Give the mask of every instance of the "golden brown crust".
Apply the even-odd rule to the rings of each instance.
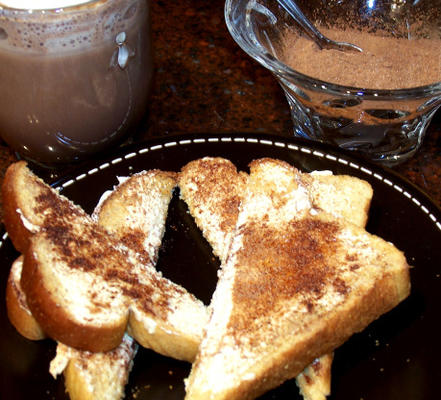
[[[128,332],[131,336],[135,337],[139,344],[144,347],[153,349],[160,354],[172,357],[181,360],[185,360],[189,362],[193,362],[196,356],[200,342],[202,338],[189,335],[185,337],[181,334],[177,335],[175,331],[166,326],[158,327],[156,328],[162,331],[161,334],[156,333],[155,335],[150,334],[146,328],[144,323],[131,314]]]
[[[19,180],[19,174],[22,174],[27,164],[23,160],[10,165],[7,170],[5,176],[2,186],[3,206],[3,221],[9,236],[14,246],[19,252],[23,252],[27,248],[31,234],[27,228],[24,225],[17,210],[21,208],[21,202],[19,198],[20,191],[16,191],[16,185]]]
[[[35,318],[48,336],[58,341],[78,349],[98,352],[113,349],[119,345],[126,329],[128,314],[122,319],[112,321],[113,323],[108,326],[100,326],[79,324],[74,321],[70,312],[55,301],[46,283],[47,277],[44,275],[39,267],[39,261],[35,257],[32,241],[25,254],[21,282],[23,290],[26,295],[29,308]]]
[[[8,278],[6,290],[6,302],[8,317],[13,326],[14,326],[21,335],[31,340],[40,340],[45,338],[46,336],[38,323],[33,316],[28,307],[23,291],[22,291],[19,278],[21,275],[21,266],[19,267],[20,271],[15,272],[16,267],[17,269],[16,263],[22,263],[23,256],[20,256],[14,263],[13,267],[12,267]]]

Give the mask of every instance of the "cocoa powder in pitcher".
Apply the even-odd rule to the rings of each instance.
[[[418,87],[441,81],[441,39],[412,38],[412,39],[383,36],[379,33],[371,33],[352,30],[321,29],[323,34],[335,40],[349,42],[357,45],[362,48],[364,52],[331,50],[320,49],[313,41],[308,38],[300,36],[294,32],[288,31],[283,38],[281,49],[281,60],[293,69],[303,74],[328,82],[346,86],[374,89],[397,89]]]

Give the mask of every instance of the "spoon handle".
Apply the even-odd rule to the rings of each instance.
[[[321,49],[332,49],[356,51],[362,52],[363,50],[359,47],[353,44],[344,42],[337,42],[330,39],[324,36],[310,21],[303,13],[296,3],[290,0],[277,0],[278,3],[305,31],[316,43]]]
[[[318,45],[323,49],[323,42],[326,42],[326,39],[321,33],[309,20],[303,13],[297,5],[296,3],[289,0],[278,0],[278,2],[285,10],[297,23],[301,25],[304,30],[314,39],[316,40]]]

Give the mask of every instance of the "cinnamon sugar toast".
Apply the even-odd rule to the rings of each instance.
[[[297,376],[320,355],[330,353],[350,337],[396,305],[408,295],[410,286],[408,268],[404,255],[391,244],[342,219],[329,214],[314,206],[314,199],[301,177],[300,173],[285,163],[272,160],[258,160],[251,164],[251,172],[240,208],[228,255],[223,262],[219,280],[211,305],[212,315],[197,357],[187,382],[187,399],[251,399],[289,379]]]
[[[225,259],[237,219],[238,211],[246,186],[248,175],[243,172],[238,172],[234,164],[229,160],[218,157],[207,157],[187,163],[181,170],[178,176],[178,184],[180,192],[180,196],[188,206],[189,210],[197,225],[211,246],[214,254],[223,262]]]
[[[138,249],[145,245],[145,253],[142,257],[156,263],[157,252],[164,230],[167,208],[175,182],[174,174],[161,171],[149,171],[131,177],[128,181],[118,186],[107,200],[101,203],[94,216],[105,226],[124,241]],[[60,371],[60,363],[66,367],[65,372],[66,385],[72,398],[120,398],[123,394],[124,385],[127,379],[131,362],[136,352],[136,345],[126,334],[122,344],[107,353],[94,353],[76,350],[60,344],[57,358],[53,363],[59,367],[52,367],[53,371]],[[9,192],[14,193],[13,187],[28,188],[25,206],[16,208],[19,221],[26,227],[25,231],[29,237],[39,230],[38,224],[44,221],[28,206],[32,196],[44,198],[55,196],[60,197],[29,172],[24,164],[12,167],[8,172],[5,185],[9,185]],[[14,316],[18,316],[18,322],[12,317],[13,323],[22,334],[34,340],[42,338],[44,334],[28,309],[19,281],[15,272],[15,285],[8,284],[8,289],[15,289],[15,300],[21,300],[19,311],[29,319],[25,320],[8,306],[8,312]],[[153,341],[149,333],[141,340],[154,348],[167,346],[168,336],[164,336],[161,341]],[[177,357],[184,355],[194,358],[194,344],[191,344],[191,349],[185,349],[186,339],[179,342]],[[173,357],[176,350],[172,343],[164,352]],[[34,329],[30,335],[23,332],[29,322]],[[207,316],[203,312],[203,321],[199,321],[201,330]],[[106,380],[113,383],[106,391]],[[17,196],[16,207],[23,197]],[[85,382],[95,382],[95,384],[84,386]],[[143,190],[151,194],[148,199]],[[198,311],[200,311],[200,303],[196,302]],[[138,332],[142,335],[142,328],[138,327]],[[124,221],[129,222],[123,230]],[[58,211],[63,210],[62,206],[58,205]],[[193,343],[201,341],[199,336]],[[39,334],[33,334],[36,328]],[[18,276],[20,277],[21,261]],[[66,201],[62,198],[56,201]],[[189,350],[193,355],[188,356]],[[123,205],[120,198],[124,198]],[[130,340],[134,343],[128,345]],[[11,222],[11,214],[8,214]]]
[[[118,236],[120,240],[135,249],[145,249],[145,257],[156,263],[158,250],[164,232],[168,205],[176,182],[174,173],[155,170],[151,170],[135,174],[128,178],[118,178],[123,182],[104,194],[93,214],[98,223]],[[55,376],[64,371],[66,388],[72,399],[121,399],[124,394],[124,389],[137,349],[137,343],[126,334],[121,344],[116,348],[107,352],[93,353],[74,349],[59,343],[57,347],[57,356],[51,363],[51,373]],[[43,338],[44,334],[29,309],[20,284],[22,256],[12,266],[7,288],[10,293],[7,297],[9,316],[13,324],[21,334],[30,339],[35,340]]]
[[[104,193],[92,214],[92,218],[96,220],[99,224],[118,237],[123,243],[139,252],[146,252],[145,256],[150,258],[152,263],[156,265],[159,250],[164,233],[168,207],[173,191],[177,184],[176,173],[154,169],[133,174],[129,177],[119,177],[119,184],[111,190]]]
[[[129,374],[133,365],[138,346],[134,339],[127,334],[125,334],[120,344],[115,349],[105,352],[93,352],[78,350],[60,343],[57,344],[56,357],[51,361],[50,368],[50,373],[54,378],[63,372],[65,388],[71,400],[118,400],[123,398],[125,394],[124,390],[129,378]]]
[[[31,312],[48,336],[65,344],[79,349],[93,351],[106,351],[116,347],[127,329],[141,345],[152,348],[162,354],[172,353],[176,358],[192,359],[197,349],[203,324],[186,325],[184,315],[193,315],[194,320],[205,321],[206,311],[204,305],[181,287],[162,277],[146,259],[142,251],[135,252],[93,220],[82,210],[35,178],[44,193],[38,192],[32,199],[20,197],[20,193],[13,191],[21,185],[11,184],[11,179],[26,178],[28,173],[23,164],[18,163],[9,170],[5,180],[4,198],[15,218],[16,224],[7,227],[14,243],[14,231],[18,225],[35,224],[31,219],[23,218],[25,207],[22,203],[32,201],[33,209],[41,209],[39,216],[43,228],[33,233],[28,246],[25,250],[21,283]]]
[[[231,161],[218,157],[206,157],[191,162],[183,167],[179,176],[179,184],[181,196],[186,203],[197,224],[212,247],[215,254],[224,262],[228,251],[228,246],[236,224],[240,204],[246,189],[247,174],[238,171]],[[316,209],[324,210],[340,218],[345,218],[360,226],[364,226],[367,222],[369,206],[373,194],[372,189],[368,183],[357,178],[345,175],[336,176],[328,171],[316,171],[310,174],[301,174],[301,178],[310,195]],[[331,384],[331,369],[333,354],[328,354],[319,358],[295,379],[305,400],[323,400],[330,394]]]

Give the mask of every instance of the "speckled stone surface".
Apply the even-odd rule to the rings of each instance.
[[[156,75],[154,81],[148,131],[151,134],[163,135],[173,133],[204,132],[259,131],[284,133],[289,132],[292,125],[290,119],[288,106],[284,96],[271,74],[248,57],[237,45],[228,33],[224,20],[224,2],[216,0],[211,2],[185,0],[178,2],[154,1],[152,7],[153,43],[155,50]]]
[[[245,54],[230,37],[224,22],[224,1],[181,0],[177,1],[151,1],[151,12],[153,43],[155,51],[154,63],[156,68],[151,95],[151,105],[145,122],[134,140],[142,140],[154,136],[164,136],[172,134],[226,132],[255,132],[274,133],[289,137],[292,133],[292,125],[286,100],[280,88],[270,73]],[[412,160],[393,169],[429,194],[437,205],[441,206],[441,190],[440,186],[441,168],[441,115],[438,111],[429,128],[422,148]],[[7,167],[16,158],[4,144],[0,146],[0,180]]]

